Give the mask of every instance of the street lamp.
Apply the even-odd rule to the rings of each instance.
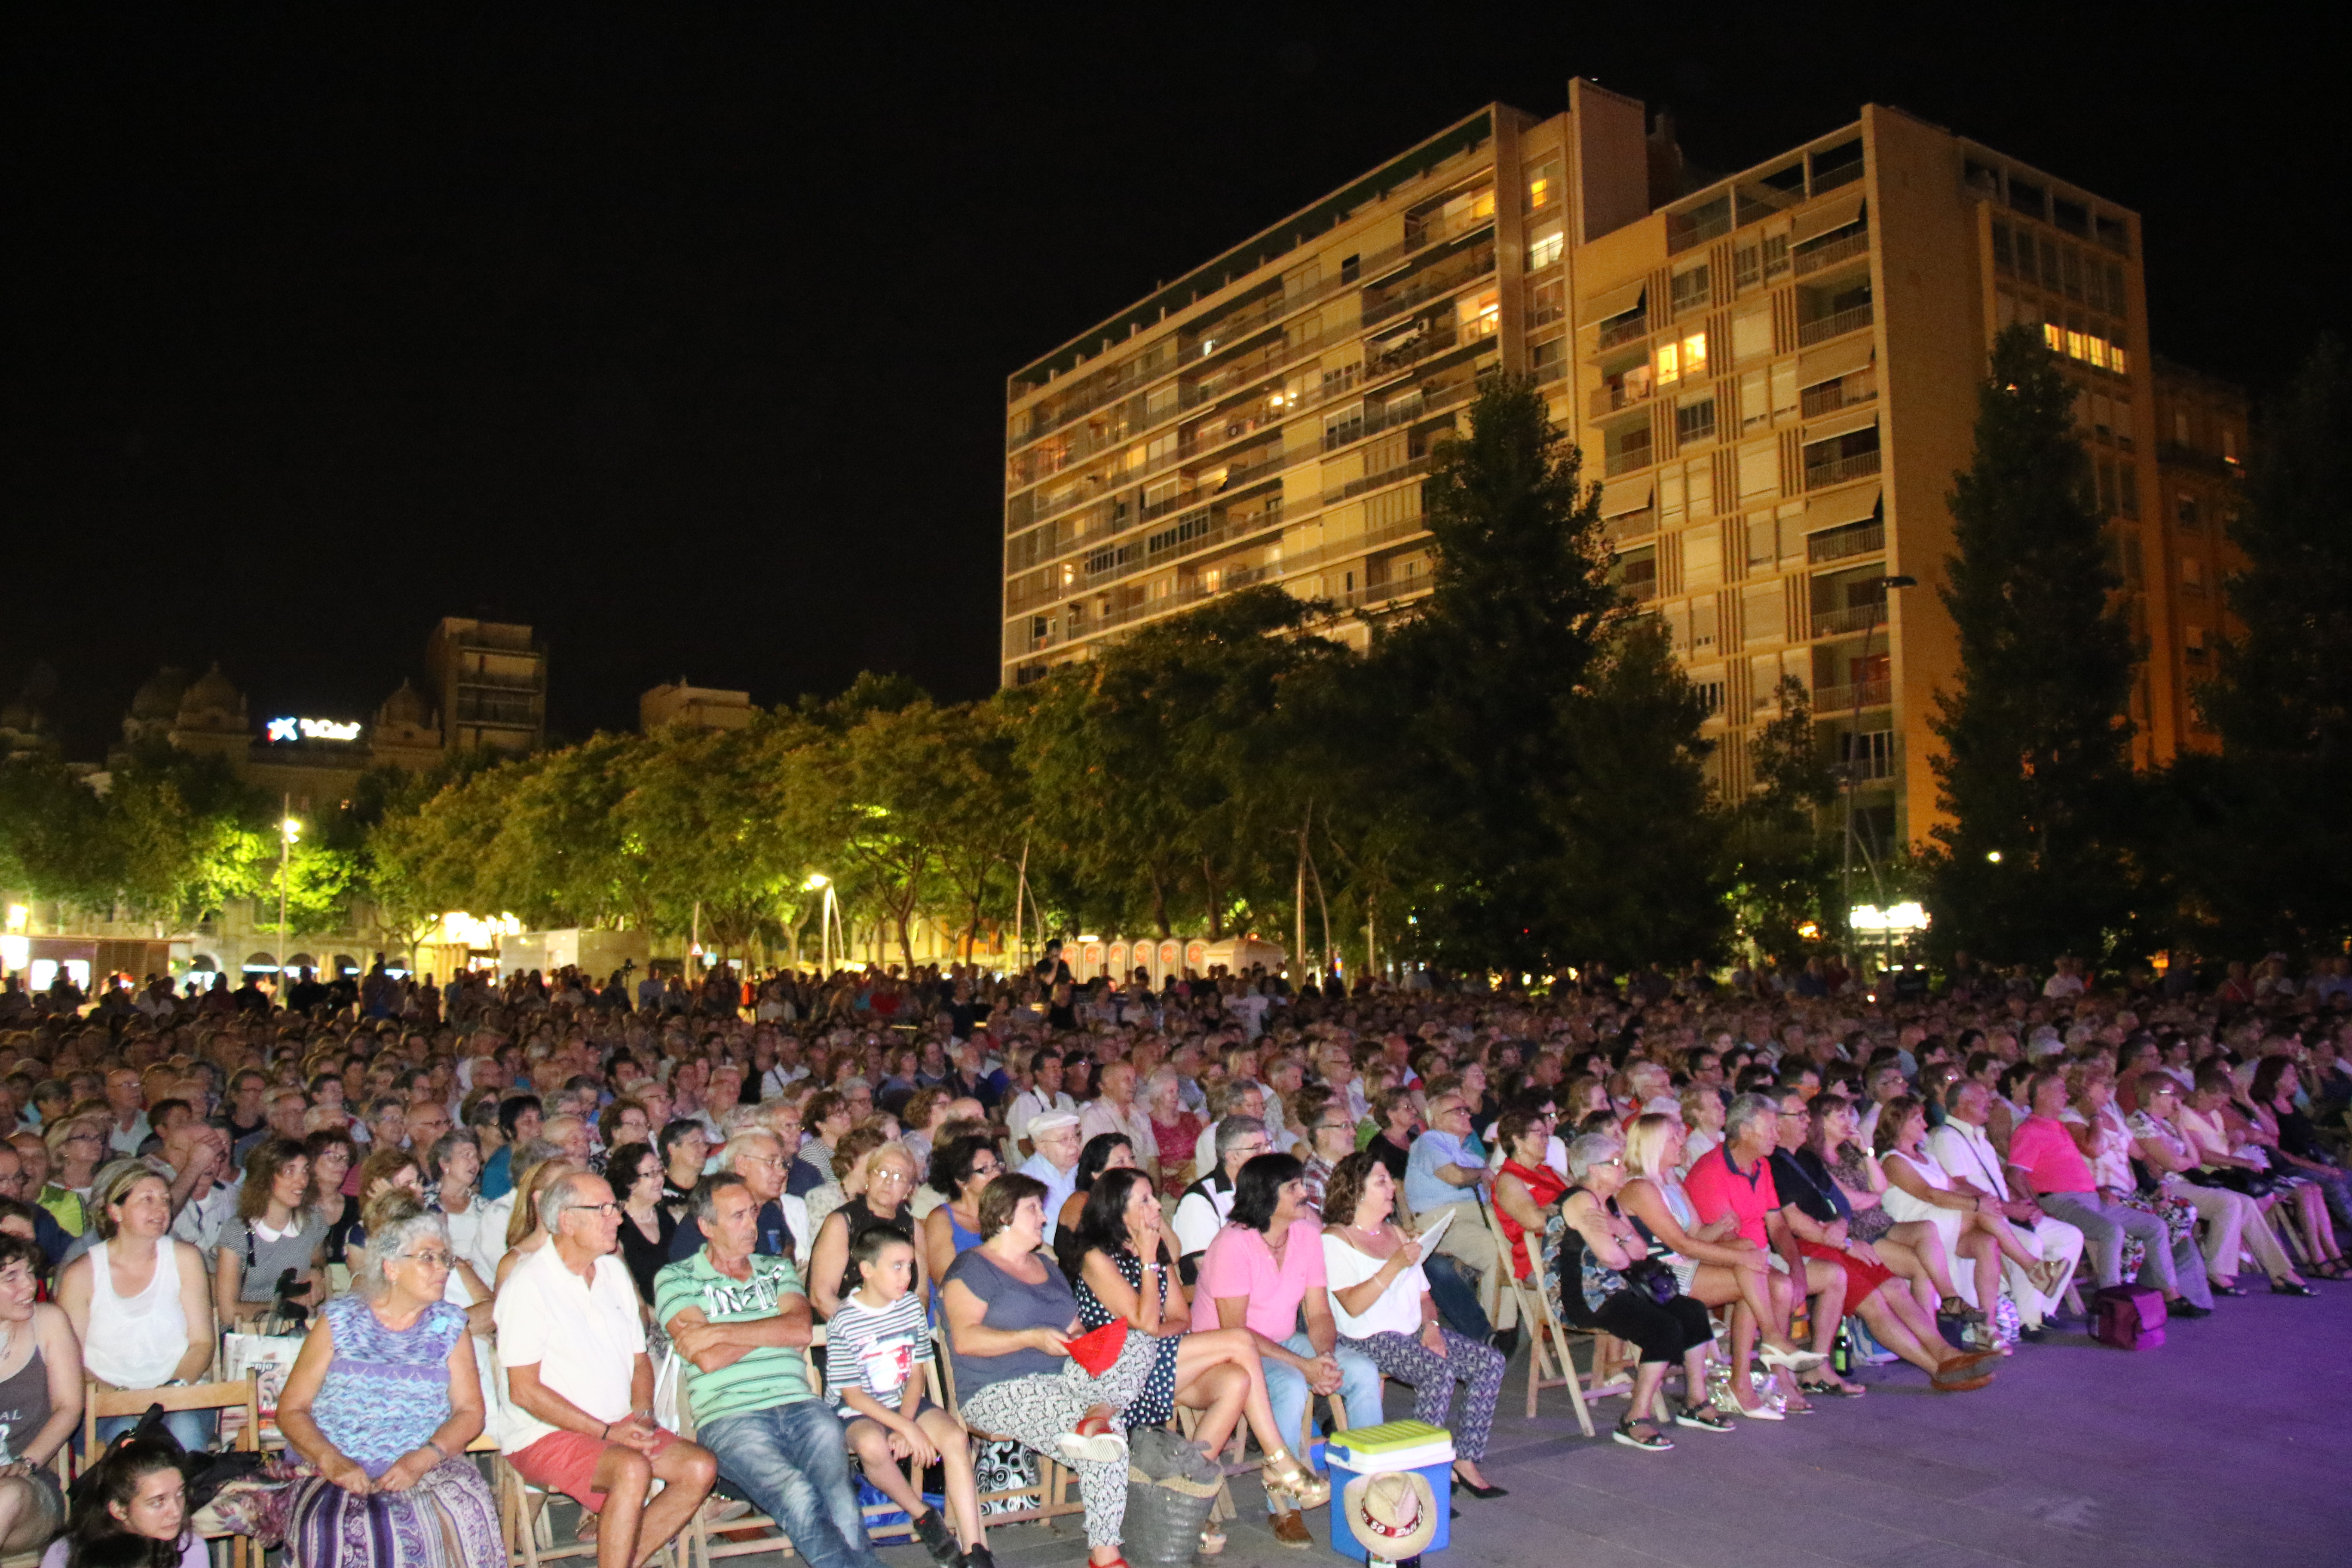
[[[1853,696],[1846,748],[1848,753],[1842,770],[1843,792],[1843,824],[1841,879],[1841,905],[1852,912],[1851,866],[1855,845],[1854,798],[1862,761],[1858,749],[1859,724],[1867,682],[1858,678],[1853,681]],[[1866,671],[1870,647],[1879,619],[1879,612],[1888,601],[1889,591],[1916,585],[1916,578],[1907,574],[1881,574],[1865,584],[1882,591],[1870,600],[1870,613],[1858,665]],[[1854,927],[1849,912],[1841,960],[1850,971],[1853,963],[1852,940]],[[1884,896],[1876,863],[1866,856],[1875,891]]]
[[[282,797],[282,816],[278,826],[281,844],[280,868],[280,945],[290,945],[290,928],[289,912],[290,879],[290,850],[300,836],[303,825],[290,815],[290,793]],[[288,969],[282,955],[279,967],[282,984]]]

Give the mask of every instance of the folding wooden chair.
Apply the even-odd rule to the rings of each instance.
[[[544,1562],[595,1557],[597,1539],[580,1540],[576,1527],[571,1543],[557,1543],[547,1509],[558,1495],[526,1480],[486,1432],[465,1450],[471,1454],[487,1450],[491,1453],[491,1481],[509,1568],[537,1568]],[[485,1397],[498,1401],[502,1413],[509,1411],[503,1369],[492,1353],[492,1387]],[[663,1548],[659,1558],[669,1568],[691,1568],[680,1546],[693,1527]]]
[[[983,1515],[983,1526],[1041,1521],[1058,1534],[1057,1518],[1084,1513],[1084,1504],[1071,1497],[1071,1472],[1052,1456],[1029,1448],[1038,1466],[1038,1481],[1032,1485],[979,1492],[978,1502],[984,1508],[990,1503],[1034,1497],[1034,1506]],[[974,1426],[961,1412],[956,1391],[952,1357],[944,1331],[933,1329],[935,1364],[944,1386],[946,1407],[964,1424],[975,1440],[999,1442],[1010,1439]]]
[[[161,1405],[165,1412],[195,1411],[240,1411],[243,1416],[233,1440],[236,1452],[257,1452],[260,1423],[257,1379],[249,1374],[242,1379],[153,1389],[101,1389],[93,1380],[85,1383],[83,1448],[87,1463],[95,1461],[101,1452],[97,1435],[97,1424],[103,1419],[143,1415],[151,1406]],[[251,1538],[223,1531],[205,1539],[231,1541],[232,1559],[238,1568],[246,1568],[252,1560]]]
[[[1495,1240],[1504,1284],[1513,1292],[1522,1321],[1528,1329],[1530,1344],[1526,1407],[1528,1419],[1536,1415],[1539,1393],[1545,1388],[1565,1387],[1570,1393],[1580,1429],[1587,1438],[1596,1435],[1572,1355],[1568,1331],[1551,1309],[1548,1294],[1542,1288],[1540,1259],[1533,1235],[1522,1236],[1522,1245],[1531,1268],[1528,1279],[1518,1279],[1515,1267],[1517,1260],[1490,1200],[1478,1205]],[[1594,1377],[1599,1377],[1601,1358],[1596,1340]]]

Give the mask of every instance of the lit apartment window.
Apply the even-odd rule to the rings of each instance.
[[[1564,231],[1555,229],[1536,238],[1529,247],[1527,258],[1528,270],[1536,270],[1556,264],[1564,249]]]
[[[1557,204],[1560,198],[1560,162],[1552,158],[1537,166],[1528,178],[1526,207],[1529,210],[1544,210]]]
[[[1679,342],[1669,340],[1657,347],[1655,380],[1660,385],[1671,383],[1684,376],[1696,377],[1705,374],[1707,357],[1706,334],[1702,331],[1681,339]]]
[[[1475,296],[1461,299],[1456,304],[1458,321],[1465,336],[1473,337],[1490,335],[1497,329],[1499,315],[1499,294],[1497,289],[1490,289]]]

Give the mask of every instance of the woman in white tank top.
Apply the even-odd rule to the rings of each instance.
[[[202,1378],[211,1362],[214,1339],[210,1294],[197,1250],[167,1236],[172,1217],[168,1185],[149,1162],[126,1160],[101,1172],[93,1187],[93,1208],[102,1239],[61,1271],[58,1298],[82,1342],[84,1365],[91,1375],[116,1388],[141,1389]],[[166,1421],[185,1447],[195,1448],[209,1441],[211,1418],[204,1413],[174,1413]],[[126,1416],[99,1423],[101,1441],[133,1421]],[[139,1278],[143,1262],[145,1280],[135,1289],[117,1288]]]

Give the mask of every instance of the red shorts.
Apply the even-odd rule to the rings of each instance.
[[[1800,1240],[1799,1250],[1803,1257],[1838,1265],[1843,1271],[1847,1280],[1846,1301],[1850,1308],[1895,1277],[1884,1267],[1822,1244]]]
[[[509,1461],[524,1480],[540,1489],[565,1493],[592,1511],[601,1511],[605,1494],[593,1487],[596,1469],[606,1449],[624,1446],[567,1431],[556,1431],[509,1457]],[[657,1429],[655,1454],[683,1439],[666,1429]]]

